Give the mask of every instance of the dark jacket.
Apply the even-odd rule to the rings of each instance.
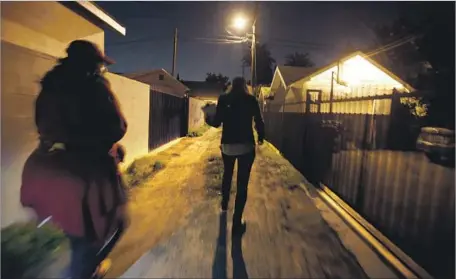
[[[255,123],[255,128],[258,134],[258,140],[261,141],[264,139],[264,124],[258,102],[254,96],[243,93],[228,93],[219,97],[213,126],[218,127],[223,123],[222,144],[249,143],[255,144],[253,130],[253,119]]]
[[[22,173],[21,202],[24,206],[33,208],[40,220],[52,215],[52,222],[69,235],[88,238],[100,244],[115,229],[121,208],[126,202],[126,195],[121,183],[116,159],[108,153],[113,145],[123,137],[126,132],[127,124],[108,82],[104,77],[97,75],[78,75],[63,65],[59,65],[46,75],[42,82],[42,89],[36,101],[36,123],[40,137],[40,145],[28,158]],[[50,147],[56,142],[66,144],[66,150],[50,151]]]

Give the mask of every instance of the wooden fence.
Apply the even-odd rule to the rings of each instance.
[[[307,98],[305,112],[297,113],[287,113],[287,105],[280,104],[281,109],[273,109],[272,104],[268,104],[264,112],[267,139],[279,149],[289,161],[315,185],[323,184],[327,186],[422,266],[437,278],[454,278],[455,199],[454,194],[454,167],[445,166],[431,162],[424,154],[415,148],[416,140],[419,134],[420,128],[416,121],[399,101],[400,95],[395,94],[387,96],[378,96],[341,100],[330,102],[327,110],[323,112],[321,98]],[[360,106],[360,102],[391,99],[390,114],[369,114],[353,109],[351,113],[335,113],[333,108],[341,105]]]
[[[151,91],[150,100],[149,129],[149,150],[154,149],[175,139],[186,135],[188,128],[188,98],[181,98],[167,94],[155,91]]]

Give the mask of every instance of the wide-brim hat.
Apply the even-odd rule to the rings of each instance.
[[[68,56],[68,57],[77,59],[90,60],[96,62],[104,63],[105,64],[110,65],[115,63],[115,61],[104,54],[97,45],[89,41],[83,40],[76,40],[71,42],[66,51]]]

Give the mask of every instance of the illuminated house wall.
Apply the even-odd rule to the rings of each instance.
[[[330,108],[331,78],[332,73],[334,73],[333,90],[333,113],[346,114],[375,114],[386,115],[390,114],[391,103],[391,99],[376,100],[344,101],[349,98],[358,98],[391,95],[394,89],[404,92],[408,92],[404,85],[392,77],[360,55],[357,55],[339,63],[341,64],[334,66],[312,77],[303,84],[302,91],[303,99],[307,100],[307,90],[321,90],[321,102],[320,113],[329,113]],[[316,112],[316,105],[310,105],[310,112]],[[316,93],[311,93],[313,100],[317,98]],[[339,79],[339,84],[336,80]]]
[[[310,100],[309,113],[318,113],[318,105],[313,102],[318,101],[320,90],[321,96],[320,113],[330,113],[331,82],[333,90],[332,112],[339,114],[365,114],[388,115],[391,113],[391,99],[383,99],[374,97],[392,95],[393,89],[405,93],[410,92],[410,88],[391,73],[384,69],[379,65],[367,58],[359,51],[345,59],[333,64],[322,70],[314,72],[291,84],[285,88],[276,76],[281,77],[277,69],[270,89],[275,97],[273,101],[267,102],[271,104],[269,111],[273,112],[306,113],[307,108],[306,103],[309,94]],[[368,98],[364,100],[348,100],[346,99]],[[332,83],[332,75],[334,78]]]

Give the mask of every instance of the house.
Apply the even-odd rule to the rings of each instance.
[[[415,145],[416,137],[420,130],[416,128],[416,120],[400,102],[414,97],[417,93],[411,86],[362,52],[357,51],[322,68],[277,67],[271,85],[271,96],[267,99],[264,108],[265,116],[268,122],[266,130],[268,135],[290,158],[301,153],[302,141],[310,136],[312,123],[318,126],[338,127],[341,132],[340,145],[346,149],[359,149],[368,147],[374,149],[412,149]],[[398,131],[403,131],[400,138],[397,137]],[[285,150],[287,146],[295,149]]]
[[[1,155],[2,165],[1,188],[1,209],[2,213],[1,226],[6,226],[14,222],[28,219],[29,215],[22,207],[19,202],[19,198],[22,169],[26,159],[39,143],[34,120],[34,103],[40,88],[39,82],[46,72],[54,66],[58,58],[66,56],[65,50],[72,40],[84,39],[95,43],[104,51],[104,30],[109,29],[114,31],[121,35],[126,35],[126,28],[92,2],[88,1],[60,2],[10,1],[12,2],[1,2],[1,58]],[[128,132],[122,141],[127,150],[126,160],[129,161],[148,152],[147,137],[143,135],[148,126],[148,117],[149,87],[145,84],[114,74],[106,74],[113,89],[117,94],[129,124]]]
[[[148,71],[141,72],[122,74],[125,76],[132,79],[145,83],[149,85],[151,90],[171,95],[177,97],[181,98],[185,97],[189,88],[184,84],[178,80],[165,70],[163,69],[155,69]]]
[[[149,85],[150,89],[149,114],[149,119],[148,142],[149,150],[152,150],[175,139],[187,135],[189,128],[189,107],[187,95],[189,88],[170,74],[164,69],[153,70],[135,73],[123,74],[125,76]]]
[[[217,102],[219,96],[224,93],[224,88],[223,84],[215,83],[209,83],[205,81],[182,81],[189,89],[189,96],[200,100],[212,102]]]
[[[364,100],[360,106],[341,106],[343,100],[350,98],[356,98],[392,95],[393,90],[406,93],[415,91],[410,85],[360,51],[357,51],[322,68],[307,68],[280,66],[276,68],[271,86],[271,93],[273,100],[269,102],[269,111],[296,112],[305,113],[307,108],[311,112],[330,113],[330,101],[334,102],[331,107],[333,113],[365,113],[388,114],[391,100]]]
[[[281,66],[277,66],[270,86],[270,90],[269,97],[274,99],[276,101],[273,103],[280,103],[280,101],[283,101],[283,97],[287,96],[288,93],[295,94],[299,95],[300,85],[294,83],[307,76],[311,74],[317,70],[316,68],[311,68],[288,66]]]

